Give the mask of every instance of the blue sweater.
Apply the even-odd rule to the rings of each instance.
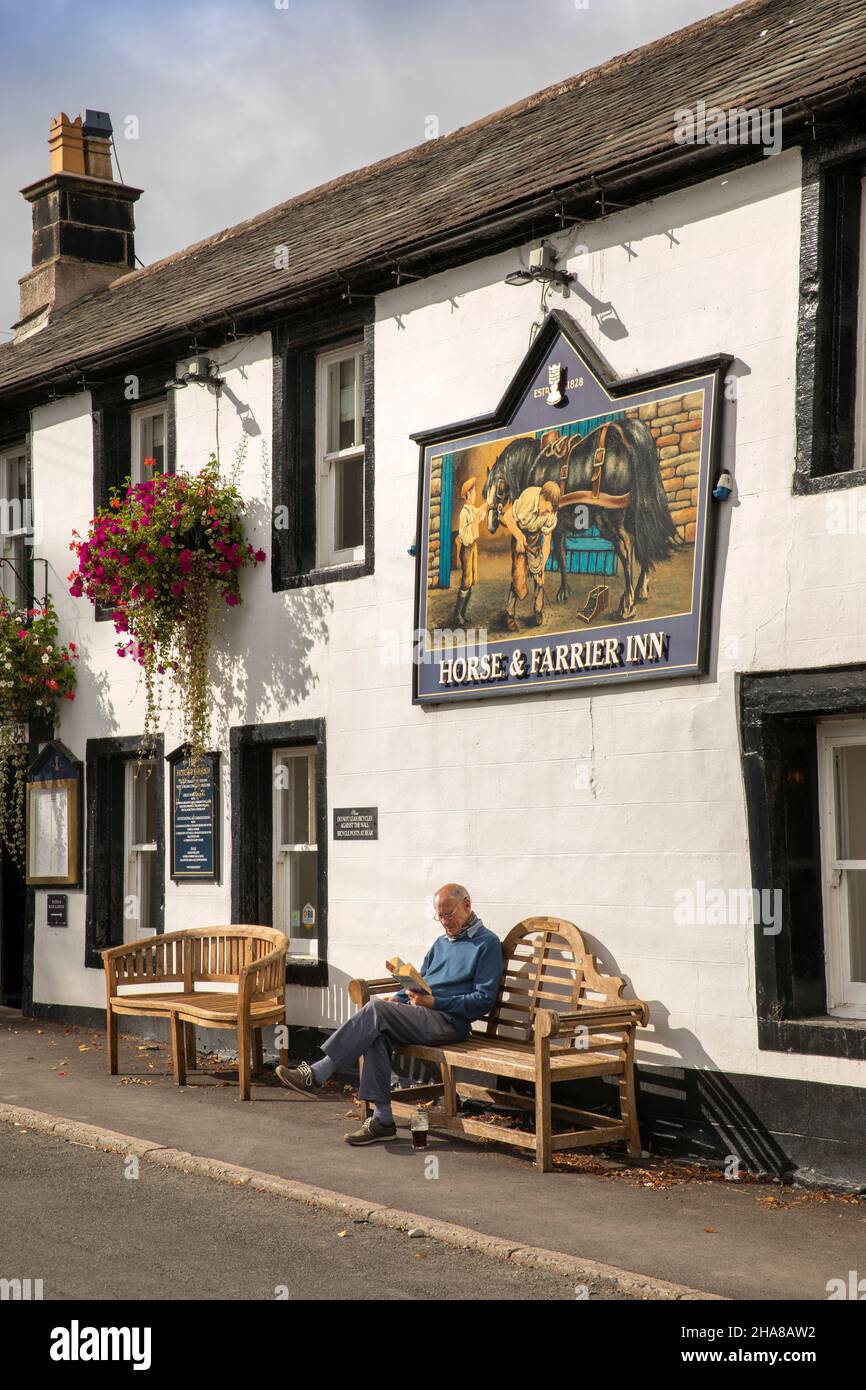
[[[444,934],[437,938],[425,956],[420,969],[421,974],[433,992],[433,1008],[448,1015],[456,1031],[464,1037],[468,1035],[471,1022],[488,1014],[496,998],[503,967],[501,943],[498,937],[473,915],[459,937],[453,939]],[[409,1002],[406,990],[401,990],[394,997],[402,1002]]]

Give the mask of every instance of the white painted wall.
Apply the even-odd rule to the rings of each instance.
[[[562,301],[621,376],[726,351],[742,361],[738,403],[726,406],[725,449],[736,471],[737,497],[721,519],[713,671],[698,681],[533,696],[432,710],[412,706],[408,640],[413,621],[414,563],[406,553],[415,529],[418,458],[409,433],[482,413],[495,405],[528,346],[532,322],[540,318],[537,287],[514,289],[502,283],[519,250],[394,290],[376,303],[376,573],[353,582],[273,595],[267,565],[247,578],[243,607],[226,618],[220,667],[225,683],[214,696],[224,753],[225,883],[213,888],[166,886],[166,929],[229,920],[228,724],[317,716],[327,720],[328,805],[379,805],[379,842],[329,845],[329,952],[333,985],[328,991],[288,990],[290,1022],[327,1025],[346,1016],[345,982],[354,975],[380,974],[388,952],[419,960],[434,933],[429,899],[442,880],[468,883],[480,914],[500,935],[524,915],[551,913],[576,921],[602,953],[603,963],[653,1007],[653,1026],[640,1037],[640,1060],[866,1085],[866,1063],[757,1051],[751,925],[677,926],[674,893],[701,880],[711,889],[751,886],[735,701],[735,673],[863,660],[866,551],[858,537],[830,534],[824,498],[792,498],[800,189],[800,157],[795,151],[561,236],[570,264],[588,294],[615,307],[628,336],[606,338],[581,291]],[[228,387],[220,412],[221,457],[228,462],[242,432],[238,401],[251,431],[242,476],[253,540],[270,552],[271,365],[268,335],[217,353]],[[81,756],[86,736],[139,732],[142,707],[125,666],[113,656],[113,631],[54,585],[66,632],[83,646],[79,700],[64,710],[60,736]],[[66,528],[87,523],[91,498],[89,401],[82,397],[50,406],[34,417],[34,485],[37,495],[69,497],[46,531],[45,551],[61,576],[69,569]],[[103,979],[83,966],[83,895],[72,895],[69,931],[47,930],[38,894],[35,999],[99,1006]],[[178,461],[190,470],[204,461],[215,440],[213,395],[193,386],[177,394]]]

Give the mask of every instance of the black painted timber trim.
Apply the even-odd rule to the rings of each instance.
[[[318,917],[319,958],[310,962],[286,961],[286,983],[315,987],[328,987],[328,830],[326,732],[324,719],[301,720],[234,727],[230,732],[231,822],[231,909],[233,922],[273,927],[272,750],[280,746],[315,747]]]
[[[122,943],[124,924],[123,884],[124,880],[125,764],[139,752],[141,740],[139,736],[87,739],[85,760],[86,850],[86,874],[85,967],[102,970],[101,950]],[[156,933],[164,932],[165,883],[165,811],[164,740],[159,734],[154,752],[156,785],[156,875],[161,895],[156,913]]]
[[[374,572],[374,494],[375,478],[374,349],[375,329],[371,302],[363,307],[277,325],[272,332],[273,389],[272,490],[273,510],[271,560],[273,592],[351,580]],[[316,370],[317,353],[363,338],[365,439],[364,470],[364,559],[359,563],[317,569]],[[276,526],[278,507],[287,519],[287,525]]]
[[[859,127],[804,149],[803,161],[796,388],[796,454],[793,487],[794,494],[824,493],[866,484],[866,469],[850,467],[855,455],[855,429],[860,238],[861,180],[866,164],[866,136]]]

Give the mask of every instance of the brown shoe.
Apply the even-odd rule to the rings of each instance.
[[[506,613],[505,618],[505,625],[508,631],[519,631],[519,625],[515,617],[510,614]]]
[[[369,1116],[357,1131],[343,1136],[344,1142],[353,1146],[362,1146],[394,1139],[397,1134],[396,1124],[392,1122],[390,1125],[382,1123],[373,1116]]]
[[[311,1068],[307,1063],[302,1061],[297,1068],[290,1068],[279,1064],[275,1069],[275,1075],[281,1084],[310,1098],[318,1094],[321,1088],[315,1080]]]

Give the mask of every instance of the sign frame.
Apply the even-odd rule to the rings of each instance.
[[[493,413],[411,435],[419,447],[412,695],[413,703],[434,706],[463,700],[574,691],[582,686],[698,676],[706,673],[709,663],[718,506],[710,494],[720,470],[724,378],[735,359],[725,353],[620,380],[568,313],[551,310]],[[540,630],[528,624],[473,646],[469,638],[478,632],[468,616],[465,629],[428,621],[430,609],[447,586],[427,583],[437,540],[433,533],[437,497],[430,479],[433,460],[441,457],[443,472],[447,454],[459,459],[464,451],[579,428],[581,423],[609,415],[617,420],[629,409],[638,419],[640,405],[662,404],[680,388],[680,395],[704,391],[700,414],[699,479],[695,487],[696,517],[689,609],[648,619],[634,605],[631,614],[595,622],[595,629]],[[453,542],[453,519],[446,529],[440,516],[440,551]],[[571,640],[593,637],[583,645],[593,650],[592,669],[583,669],[582,645]],[[551,664],[547,652],[558,652],[556,673],[538,672],[538,665]],[[476,492],[476,502],[488,503],[486,477]],[[438,501],[454,510],[454,498],[444,501],[445,481],[441,481]],[[655,623],[649,660],[643,659],[651,623]],[[582,394],[569,388],[586,385],[587,408],[581,413]],[[543,623],[556,607],[548,591]],[[472,666],[465,658],[473,651],[487,655]],[[474,677],[457,680],[458,668],[471,671]],[[449,610],[456,592],[450,579]],[[444,626],[444,638],[437,644],[436,635]]]
[[[35,757],[29,770],[26,785],[26,845],[25,882],[27,887],[63,887],[75,890],[82,887],[82,764],[60,740],[49,740]],[[65,821],[66,871],[59,875],[31,874],[32,856],[35,852],[36,796],[40,792],[64,796]]]
[[[335,842],[367,842],[378,840],[378,806],[357,806],[353,807],[333,807],[333,838]],[[346,827],[338,820],[339,816],[369,817],[372,834],[355,834],[345,833]]]
[[[178,869],[177,854],[176,800],[177,794],[177,772],[188,757],[188,745],[181,745],[166,756],[170,771],[169,784],[169,876],[174,883],[220,884],[222,865],[220,754],[217,750],[204,754],[209,771],[211,794],[210,828],[212,852],[210,869]]]

